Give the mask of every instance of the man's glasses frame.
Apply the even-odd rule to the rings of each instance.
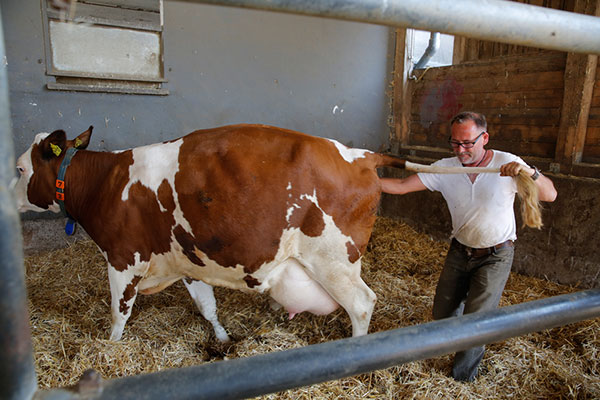
[[[461,146],[466,149],[472,148],[483,134],[487,131],[483,131],[472,141],[461,142],[455,141],[450,137],[448,138],[448,142],[452,148],[457,148]]]

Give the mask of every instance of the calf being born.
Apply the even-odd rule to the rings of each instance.
[[[98,152],[85,150],[90,140],[92,127],[73,140],[67,140],[64,130],[38,134],[30,148],[18,159],[17,166],[20,176],[16,188],[19,211],[61,211],[80,224],[95,242],[107,260],[111,295],[112,323],[111,340],[120,340],[137,294],[155,293],[182,279],[201,312],[213,325],[217,338],[228,341],[228,335],[218,321],[212,285],[267,293],[292,315],[304,311],[324,315],[341,305],[350,316],[354,336],[367,334],[376,296],[360,277],[361,263],[372,229],[381,192],[376,168],[382,166],[404,167],[404,161],[391,156],[346,147],[336,141],[263,125],[236,125],[198,131],[178,139],[122,151]]]

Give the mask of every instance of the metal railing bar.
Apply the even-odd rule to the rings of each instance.
[[[454,318],[352,338],[312,345],[296,349],[243,358],[116,379],[104,382],[96,394],[85,399],[162,399],[167,398],[175,400],[200,399],[231,399],[246,398],[346,377],[422,359],[427,359],[524,334],[530,333],[600,316],[600,288],[534,301]],[[73,399],[71,392],[61,389],[40,393],[39,399]]]
[[[399,27],[412,28],[505,43],[570,52],[593,54],[600,54],[600,17],[597,17],[503,0],[315,0],[184,0],[189,2],[238,7],[339,19]]]

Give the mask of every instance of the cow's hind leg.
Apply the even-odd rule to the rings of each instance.
[[[321,285],[347,312],[352,322],[352,336],[359,336],[367,334],[369,325],[376,299],[376,295],[366,284],[360,276],[361,263],[360,259],[353,264],[345,263],[329,259],[331,260],[323,260],[317,268],[308,268],[313,278],[318,281]]]
[[[109,280],[111,295],[111,303],[112,325],[110,340],[117,341],[121,339],[125,325],[131,314],[132,308],[138,293],[138,284],[142,277],[142,273],[136,274],[135,271],[141,270],[138,268],[129,268],[124,271],[119,271],[109,264],[108,269]]]
[[[219,322],[216,311],[217,310],[215,297],[214,296],[213,287],[199,280],[183,279],[185,285],[204,318],[212,324],[215,334],[218,340],[225,343],[231,341],[225,330]]]

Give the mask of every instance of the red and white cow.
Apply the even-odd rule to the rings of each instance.
[[[304,311],[325,315],[341,305],[350,316],[354,336],[366,334],[376,296],[360,277],[361,263],[372,229],[381,191],[376,168],[385,165],[404,167],[404,160],[364,150],[351,149],[335,141],[264,125],[236,125],[194,132],[182,138],[123,151],[105,152],[87,151],[92,127],[73,140],[67,140],[64,130],[38,134],[30,148],[18,159],[17,167],[21,175],[16,187],[19,210],[60,211],[55,183],[67,149],[76,147],[61,184],[66,212],[81,225],[95,242],[107,260],[112,302],[112,340],[120,340],[137,294],[155,293],[182,279],[201,312],[213,324],[217,338],[227,342],[227,334],[217,319],[212,285],[267,293],[292,315]]]

